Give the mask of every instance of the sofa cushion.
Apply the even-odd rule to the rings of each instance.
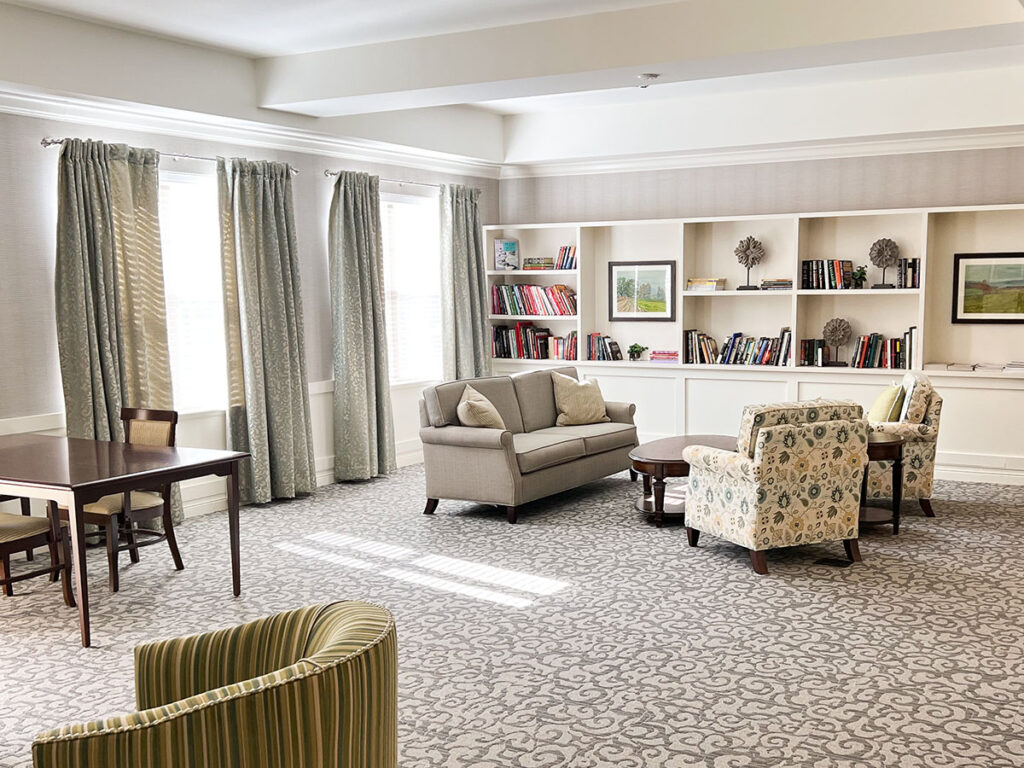
[[[520,408],[524,430],[528,432],[554,426],[557,418],[552,378],[552,372],[578,379],[577,369],[570,367],[563,367],[558,369],[532,371],[514,375],[512,378]]]
[[[461,424],[468,427],[488,428],[505,430],[505,426],[500,414],[489,400],[467,383],[457,408],[457,415]]]
[[[593,455],[620,448],[632,447],[637,444],[636,426],[630,424],[612,423],[598,423],[594,424],[559,427],[552,427],[532,433],[542,435],[557,435],[574,437],[583,439],[586,456]]]
[[[606,409],[605,402],[596,379],[580,382],[573,378],[553,372],[552,379],[556,408],[558,412],[555,424],[559,426],[579,425],[610,421]]]
[[[516,433],[524,431],[519,406],[511,378],[506,376],[457,380],[424,389],[423,396],[431,426],[438,427],[460,424],[457,413],[457,406],[468,383],[492,403],[500,415],[507,430]]]
[[[547,434],[543,430],[539,432],[513,434],[513,445],[520,471],[525,474],[584,457],[586,453],[583,439],[563,434]]]

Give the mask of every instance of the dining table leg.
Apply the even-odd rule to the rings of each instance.
[[[79,615],[79,619],[82,647],[90,647],[91,641],[86,558],[84,513],[82,501],[76,497],[74,502],[68,505],[68,517],[72,554],[72,570],[75,581],[75,593]]]
[[[236,597],[240,595],[240,552],[239,529],[239,462],[234,460],[231,464],[231,470],[227,480],[228,512],[230,544],[232,567],[233,593]]]

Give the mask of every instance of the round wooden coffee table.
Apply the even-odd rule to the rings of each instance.
[[[688,435],[661,439],[639,445],[629,453],[633,470],[643,476],[644,498],[636,502],[637,509],[653,514],[657,527],[662,527],[666,515],[685,515],[685,494],[665,501],[666,490],[665,477],[688,477],[690,466],[682,457],[683,448],[694,445],[701,445],[734,452],[737,446],[736,436],[716,435]]]

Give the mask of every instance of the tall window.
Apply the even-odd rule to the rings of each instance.
[[[186,412],[225,410],[227,406],[226,359],[216,177],[211,174],[193,174],[161,172],[159,206],[168,325],[168,339],[175,409]]]
[[[440,209],[436,190],[431,195],[422,195],[381,193],[381,213],[390,375],[391,383],[440,380],[443,376],[441,329],[440,264]]]

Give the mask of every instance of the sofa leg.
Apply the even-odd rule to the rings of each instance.
[[[685,530],[686,530],[687,540],[690,547],[697,547],[700,535],[700,531],[694,528],[686,527]]]
[[[749,550],[749,554],[752,567],[755,573],[762,575],[767,575],[768,571],[765,551],[761,550]]]
[[[439,502],[438,498],[427,498],[425,507],[423,513],[425,515],[429,515],[433,514],[437,507]]]
[[[636,482],[638,479],[638,474],[634,469],[630,468],[629,470],[629,474],[631,482]]]
[[[930,499],[924,498],[919,499],[919,503],[926,517],[935,517],[935,514],[932,508]]]
[[[848,539],[843,541],[847,557],[852,562],[862,562],[862,558],[860,553],[857,539]]]
[[[513,524],[517,523],[517,506],[505,506],[506,514],[508,523]]]

